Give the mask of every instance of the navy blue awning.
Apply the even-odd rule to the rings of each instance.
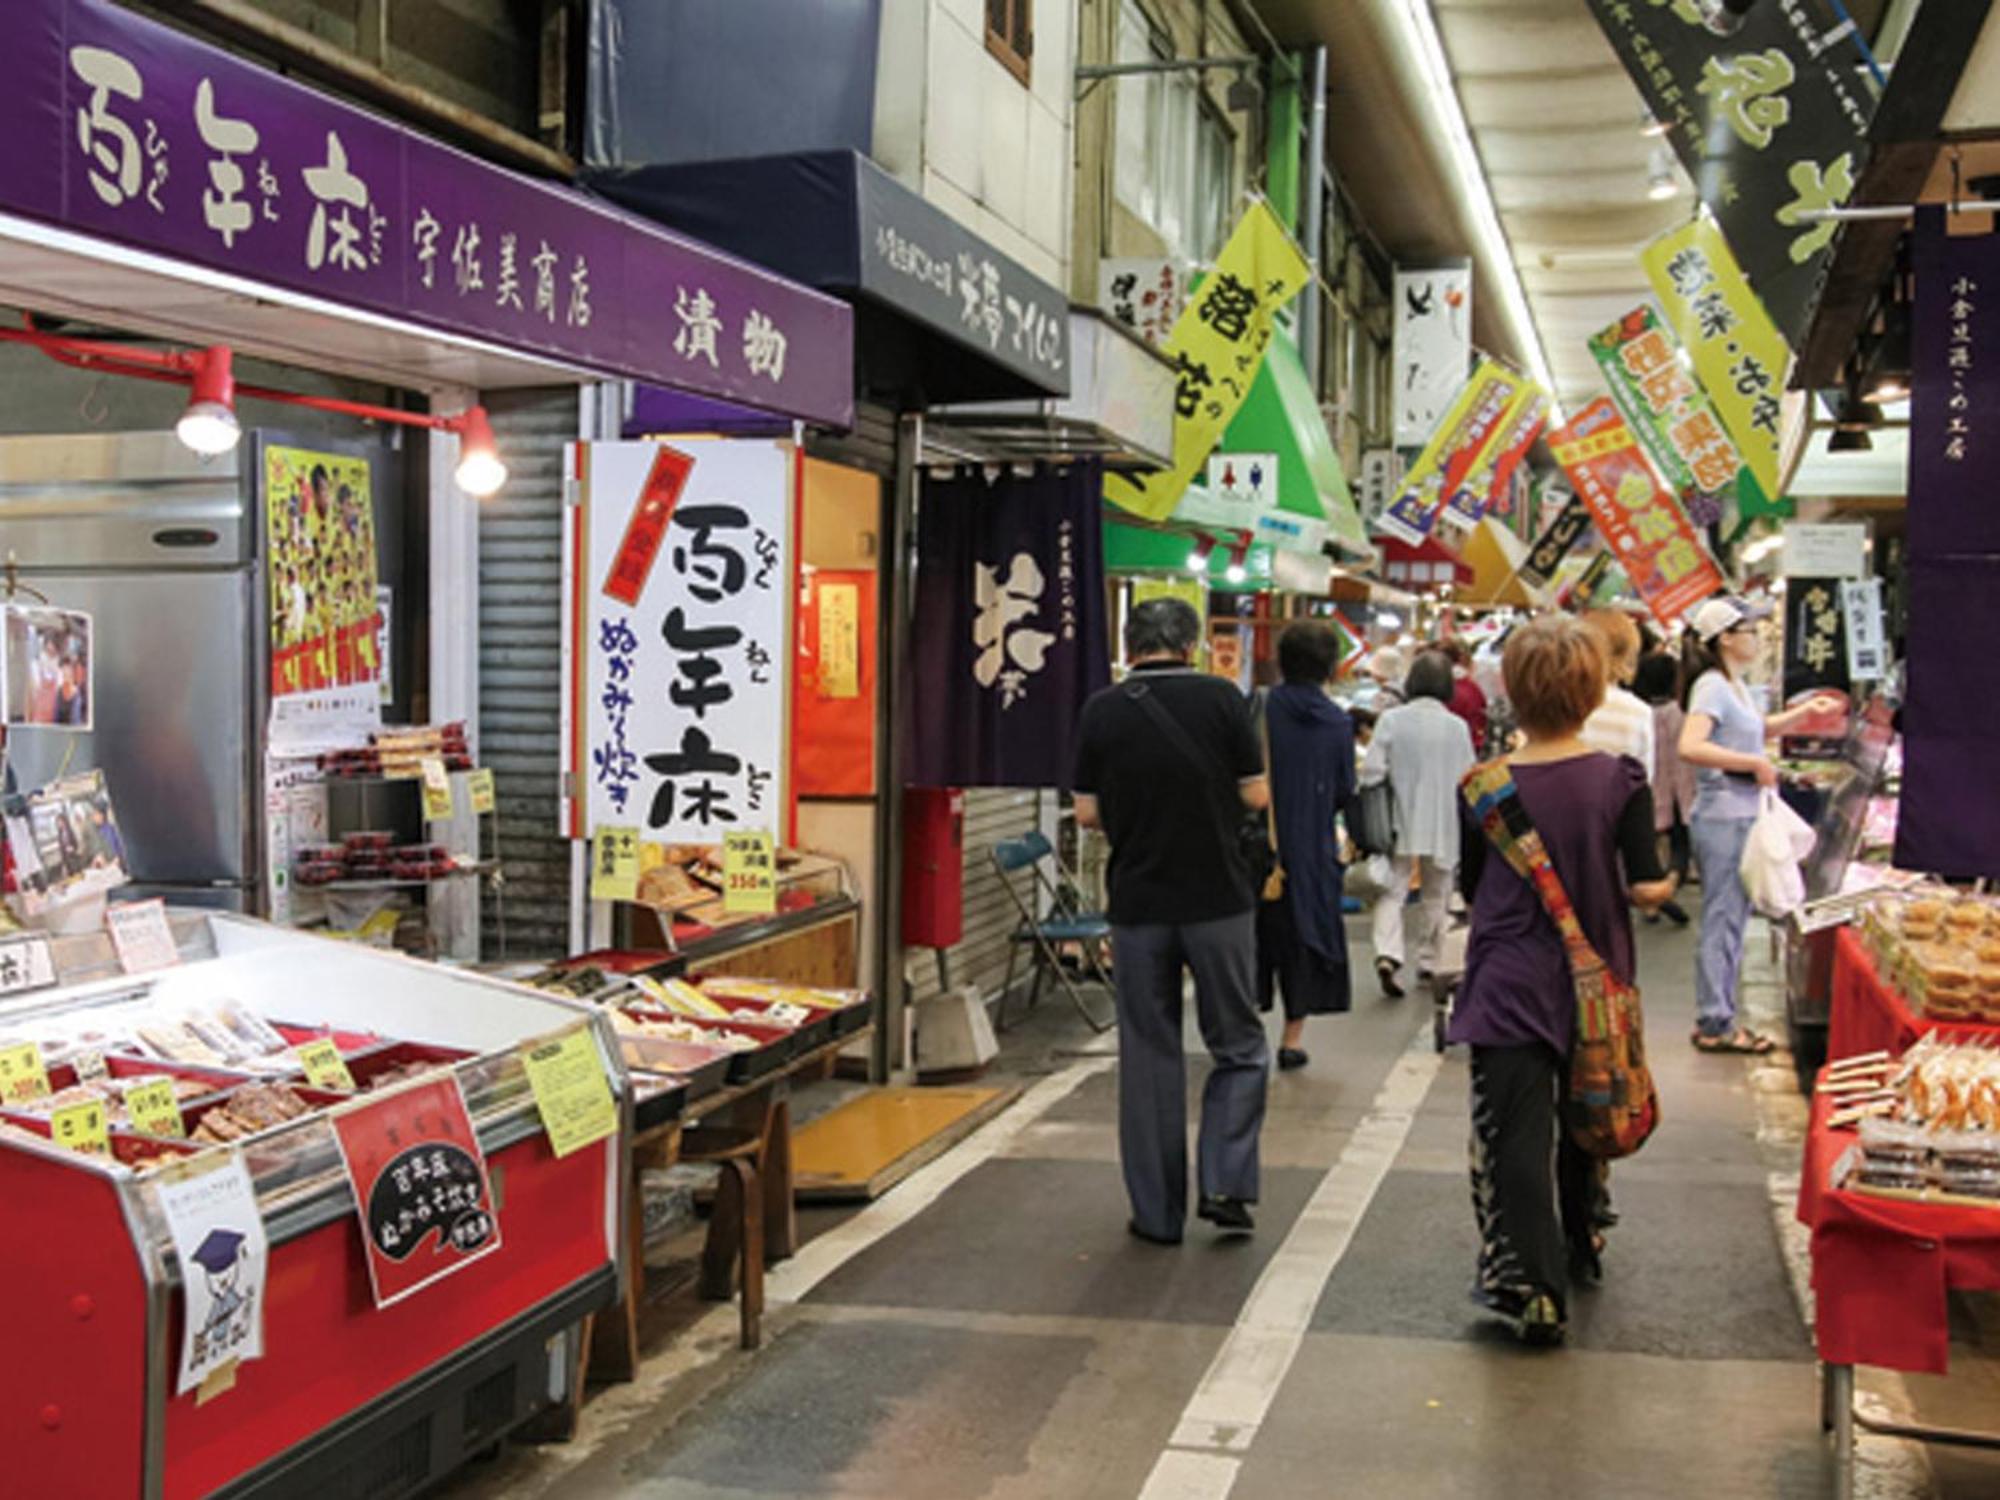
[[[806,284],[850,298],[855,304],[857,383],[866,393],[908,408],[954,402],[1070,394],[1068,298],[857,152],[842,150],[733,160],[607,169],[591,173],[590,186],[625,207]]]

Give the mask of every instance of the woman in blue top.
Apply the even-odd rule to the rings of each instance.
[[[1702,919],[1696,970],[1697,1028],[1691,1040],[1699,1051],[1766,1054],[1774,1044],[1737,1023],[1736,992],[1750,902],[1739,872],[1747,836],[1760,808],[1763,790],[1778,785],[1778,771],[1765,752],[1766,740],[1801,720],[1836,705],[1836,700],[1818,697],[1787,711],[1766,716],[1751,698],[1741,676],[1759,655],[1754,623],[1769,612],[1733,597],[1716,597],[1699,606],[1689,623],[1696,662],[1678,749],[1682,760],[1698,769],[1698,790],[1688,821],[1702,889]]]

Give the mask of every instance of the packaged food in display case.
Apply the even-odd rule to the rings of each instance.
[[[560,997],[221,914],[199,918],[200,947],[173,968],[48,990],[0,1006],[0,1031],[54,1057],[33,1097],[0,1103],[0,1194],[18,1231],[0,1237],[0,1312],[13,1340],[45,1357],[0,1362],[0,1408],[44,1414],[9,1478],[25,1494],[189,1496],[310,1491],[312,1473],[399,1468],[396,1489],[424,1484],[574,1389],[580,1323],[619,1287],[630,1085],[608,1017]],[[211,1277],[245,1275],[256,1243],[268,1246],[254,1272],[262,1351],[184,1388],[187,1308],[212,1316]],[[580,1117],[537,1095],[523,1054],[571,1037],[594,1062],[582,1082],[607,1091],[612,1110],[582,1113],[599,1127],[553,1149],[550,1120]],[[175,1237],[191,1184],[217,1182],[240,1161],[254,1217],[205,1248]],[[448,1175],[393,1167],[434,1162],[416,1100],[460,1101],[465,1128]],[[306,1078],[301,1053],[315,1041],[331,1044],[353,1087],[326,1089]],[[124,1108],[145,1085],[174,1104],[139,1121]]]

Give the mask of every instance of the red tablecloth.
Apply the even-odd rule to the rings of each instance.
[[[1922,1036],[1934,1032],[1943,1036],[1976,1039],[1991,1045],[2000,1045],[2000,1025],[1934,1022],[1912,1011],[1902,995],[1879,977],[1872,957],[1853,928],[1844,928],[1838,933],[1832,974],[1828,1051],[1828,1059],[1837,1060],[1879,1050],[1897,1056]]]
[[[1797,1215],[1811,1231],[1812,1276],[1817,1312],[1817,1337],[1820,1359],[1833,1364],[1862,1364],[1923,1373],[1946,1373],[1948,1359],[1947,1290],[2000,1290],[2000,1207],[1990,1209],[1899,1201],[1833,1189],[1828,1183],[1844,1152],[1858,1143],[1854,1130],[1829,1128],[1830,1101],[1822,1094],[1815,1097],[1804,1157]]]

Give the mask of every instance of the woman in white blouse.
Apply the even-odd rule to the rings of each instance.
[[[1400,974],[1413,951],[1420,974],[1434,964],[1459,847],[1458,783],[1476,759],[1467,726],[1447,708],[1455,685],[1452,664],[1442,653],[1424,652],[1413,663],[1405,687],[1406,702],[1381,714],[1362,769],[1362,786],[1389,782],[1397,818],[1391,880],[1373,908],[1373,942],[1378,978],[1385,996],[1399,999],[1406,991]],[[1414,877],[1419,895],[1413,907],[1407,901]]]

